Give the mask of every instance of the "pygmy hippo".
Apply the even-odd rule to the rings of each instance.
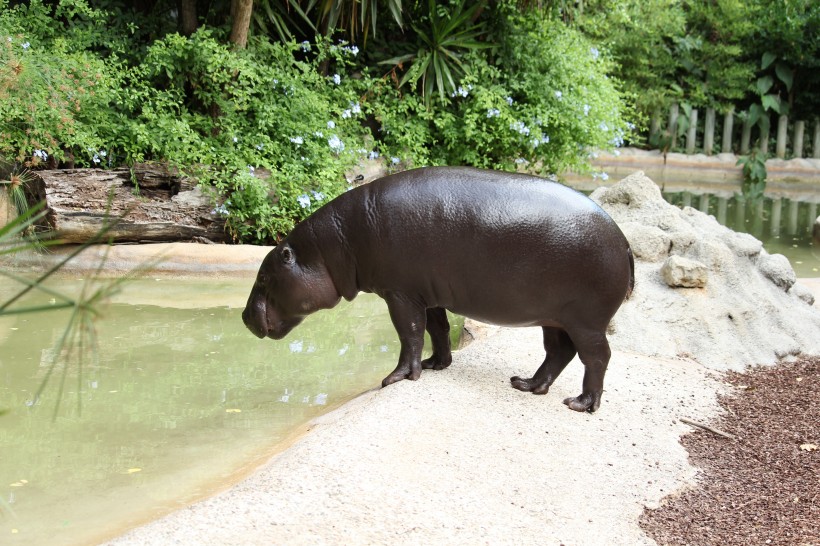
[[[301,223],[264,258],[243,314],[243,322],[257,336],[281,339],[311,313],[335,306],[342,297],[350,301],[361,291],[375,293],[385,300],[401,344],[398,366],[382,381],[382,387],[404,379],[418,380],[422,369],[445,369],[452,361],[446,310],[489,323],[506,326],[541,326],[546,358],[531,378],[511,377],[513,388],[543,395],[577,352],[585,368],[582,394],[563,402],[573,410],[593,412],[599,408],[610,350],[605,333],[610,320],[634,286],[634,261],[627,240],[611,218],[591,200],[576,191],[535,176],[457,167],[430,167],[397,173],[353,189],[330,201]],[[431,357],[421,360],[425,328],[430,335],[433,349]]]

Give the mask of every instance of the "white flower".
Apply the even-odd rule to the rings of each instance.
[[[514,102],[513,98],[509,96],[505,99],[508,104],[508,105],[512,105]]]
[[[310,46],[311,48],[309,41],[305,40],[300,45],[301,49],[306,52],[309,51],[310,51]]]
[[[265,144],[260,143],[255,146],[256,149],[261,151],[263,149],[264,145]]]
[[[515,163],[521,165],[529,163],[528,160],[527,160],[523,158],[517,158],[516,160],[515,158]]]
[[[605,132],[609,130],[609,129],[605,122],[601,122],[599,125],[599,129]]]
[[[22,48],[25,50],[29,49],[30,45],[30,43],[28,42],[26,42],[22,44]]]
[[[500,115],[500,110],[495,108],[489,108],[487,112],[487,118],[489,118],[496,117]]]
[[[333,78],[332,78],[334,83],[338,86],[341,82],[341,78],[339,74],[334,74]]]
[[[38,149],[34,151],[33,156],[37,157],[43,161],[47,161],[48,155],[44,150]]]
[[[373,160],[377,159],[380,155],[378,151],[371,151],[368,155],[368,159]]]
[[[332,129],[336,127],[336,126],[335,122],[331,120],[327,122],[327,128]]]
[[[321,201],[325,199],[325,195],[322,192],[312,191],[313,196],[315,201]]]
[[[249,173],[249,174],[254,175],[255,173],[255,169],[254,167],[249,165],[248,167]]]
[[[313,133],[315,137],[322,138],[323,136],[323,132],[321,131],[317,131]]]
[[[328,144],[332,151],[339,153],[344,150],[344,144],[341,140],[337,135],[333,135],[329,140],[328,138]]]
[[[560,101],[562,98],[562,92],[560,91],[555,91],[555,95]]]
[[[391,157],[391,163],[394,165],[398,164],[400,161],[401,160],[397,157]]]
[[[299,196],[298,195],[297,200],[299,204],[302,208],[306,208],[310,206],[310,198],[307,194],[303,194]]]
[[[541,142],[542,144],[546,144],[550,142],[550,140],[549,136],[545,135],[543,137],[542,135]]]
[[[602,172],[600,176],[601,179],[605,181],[608,180],[609,177],[607,173],[606,172]]]
[[[583,108],[584,110],[584,115],[588,115],[591,108],[588,104],[584,104]]]
[[[341,117],[344,119],[349,119],[352,115],[352,113],[350,109],[347,109],[342,112]]]
[[[303,341],[299,340],[295,341],[294,341],[289,344],[289,348],[292,353],[301,352],[302,352],[303,348]]]
[[[353,114],[359,114],[361,113],[361,109],[360,105],[357,101],[356,103],[350,103],[350,110],[351,110]]]
[[[523,135],[527,136],[530,134],[530,130],[524,123],[520,121],[516,121],[511,124],[510,128]]]
[[[598,49],[594,47],[590,47],[590,52],[594,60],[597,60],[600,54]]]
[[[299,136],[295,137],[291,137],[290,140],[293,143],[297,145],[299,145],[303,144],[303,138]]]
[[[234,136],[233,138],[233,142],[236,143],[238,143],[238,139],[239,141],[238,137]]]

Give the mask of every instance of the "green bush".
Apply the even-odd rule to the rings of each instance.
[[[589,155],[596,150],[618,148],[631,129],[625,118],[626,112],[615,82],[606,76],[612,64],[578,32],[557,22],[534,17],[510,16],[495,58],[483,51],[470,53],[463,58],[467,73],[447,101],[431,101],[427,110],[419,99],[400,97],[387,89],[377,90],[373,109],[382,126],[381,145],[393,155],[417,165],[430,164],[467,165],[511,170],[521,168],[549,173],[561,173],[570,168],[582,170],[587,167]]]
[[[12,10],[4,7],[0,15],[0,156],[28,166],[37,166],[48,159],[90,161],[103,143],[94,126],[99,119],[106,117],[112,97],[111,92],[115,85],[104,63],[92,53],[76,48],[71,35],[50,37],[55,25],[48,26],[48,9],[36,1],[27,6],[21,5]]]
[[[130,12],[116,2],[103,2],[94,10],[83,0],[35,1],[10,7],[0,0],[0,101],[0,157],[36,167],[45,160],[102,168],[151,161],[165,162],[200,181],[214,197],[215,210],[225,216],[228,228],[236,241],[273,243],[319,206],[349,187],[342,174],[364,157],[382,156],[389,168],[444,164],[559,173],[568,168],[584,169],[591,151],[619,146],[628,130],[616,83],[605,76],[613,65],[576,31],[536,13],[519,17],[508,3],[483,10],[481,25],[494,30],[480,36],[483,43],[459,51],[463,72],[443,100],[426,101],[419,91],[400,89],[395,79],[361,57],[357,47],[319,37],[315,43],[273,42],[265,36],[252,36],[246,49],[233,49],[227,41],[228,28],[204,27],[187,37],[167,32],[168,22]],[[161,37],[148,40],[149,28]]]

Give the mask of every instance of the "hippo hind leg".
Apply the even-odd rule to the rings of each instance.
[[[575,331],[570,330],[570,336],[578,351],[579,356],[585,367],[583,382],[582,393],[576,397],[567,398],[563,401],[570,409],[581,412],[586,411],[591,413],[597,410],[600,406],[603,389],[603,381],[611,354],[610,348],[604,331],[587,330]]]
[[[519,390],[536,394],[546,394],[554,381],[576,354],[576,348],[568,334],[563,329],[552,327],[543,327],[543,341],[547,356],[532,378],[523,378],[516,376],[511,378],[511,383],[513,387]]]
[[[426,327],[431,339],[433,352],[430,358],[425,359],[421,363],[423,369],[428,369],[441,370],[449,366],[452,361],[451,347],[449,334],[450,330],[450,326],[444,308],[431,308],[426,310]]]

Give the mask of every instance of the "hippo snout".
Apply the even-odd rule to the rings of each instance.
[[[250,304],[244,310],[242,314],[242,318],[245,325],[253,334],[259,338],[264,338],[268,335],[268,331],[264,312],[260,313],[255,313]]]

